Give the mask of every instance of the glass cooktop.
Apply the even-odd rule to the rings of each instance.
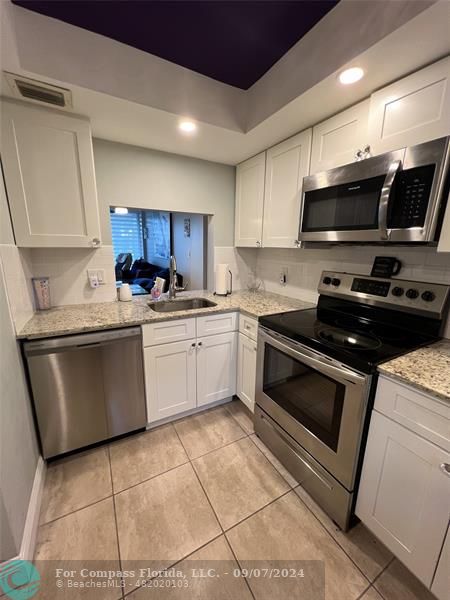
[[[259,323],[265,327],[339,360],[346,364],[367,373],[373,372],[377,365],[421,346],[429,344],[439,339],[434,322],[430,321],[429,331],[423,325],[423,319],[420,327],[411,326],[413,318],[409,317],[403,322],[403,317],[396,311],[382,311],[383,320],[379,321],[372,318],[348,314],[344,311],[327,309],[320,307],[284,313],[261,318]],[[372,311],[371,316],[377,316],[377,312]]]

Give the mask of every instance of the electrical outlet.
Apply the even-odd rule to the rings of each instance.
[[[104,285],[105,283],[105,270],[103,269],[97,269],[97,277],[99,285]]]
[[[284,286],[287,284],[288,276],[288,269],[287,267],[283,267],[280,271],[279,276],[279,281],[280,285]]]
[[[105,273],[104,269],[88,269],[87,272],[88,280],[90,287],[95,289],[101,285],[105,285]]]

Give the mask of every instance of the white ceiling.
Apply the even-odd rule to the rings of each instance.
[[[368,96],[376,89],[450,53],[450,3],[445,0],[432,4],[422,2],[422,12],[298,96],[245,133],[245,121],[250,122],[245,112],[262,108],[255,100],[244,111],[241,95],[246,93],[158,59],[151,77],[145,81],[148,91],[160,84],[162,89],[173,80],[177,82],[179,95],[184,90],[186,112],[179,112],[180,103],[166,101],[157,108],[122,97],[132,88],[130,74],[128,84],[118,77],[116,94],[100,92],[108,86],[101,69],[88,75],[95,76],[95,90],[77,84],[89,69],[77,64],[77,74],[72,67],[70,75],[65,70],[65,59],[56,53],[44,64],[38,50],[44,27],[51,26],[53,41],[61,46],[71,34],[71,44],[76,44],[79,34],[100,44],[114,44],[114,57],[107,53],[101,56],[108,64],[107,72],[111,74],[111,61],[118,63],[124,57],[137,63],[144,59],[141,52],[103,37],[5,3],[0,0],[2,15],[2,50],[1,61],[3,69],[69,87],[73,95],[74,112],[88,116],[91,120],[94,137],[176,153],[228,164],[235,164],[293,134],[320,121]],[[344,67],[360,65],[367,75],[356,85],[345,87],[338,83],[337,75]],[[194,99],[199,126],[196,135],[186,136],[180,133],[177,128],[180,117],[193,115],[192,103]],[[265,100],[271,91],[266,82],[262,87]],[[3,95],[10,95],[7,87],[2,88]],[[50,72],[57,73],[58,77],[48,76]],[[85,65],[89,58],[84,56]]]

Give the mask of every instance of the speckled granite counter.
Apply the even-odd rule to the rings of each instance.
[[[398,358],[394,359],[379,366],[379,371],[400,381],[416,387],[420,390],[445,400],[450,401],[450,340],[443,340],[429,346],[419,349]]]
[[[315,304],[267,292],[258,292],[238,291],[227,297],[219,297],[207,292],[183,292],[177,295],[180,299],[188,297],[203,297],[211,300],[218,305],[214,307],[174,312],[158,313],[148,307],[149,296],[137,296],[130,302],[95,303],[66,306],[35,314],[18,333],[17,337],[30,339],[130,326],[147,323],[192,317],[212,313],[239,311],[256,318],[271,314],[301,309],[311,308]]]

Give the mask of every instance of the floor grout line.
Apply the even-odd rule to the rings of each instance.
[[[196,470],[192,460],[190,460],[191,466],[196,476],[200,486],[202,490],[218,523],[225,541],[229,548],[236,562],[240,569],[242,569],[241,565],[239,561],[236,556],[234,551],[225,535],[225,531],[219,518],[206,491]],[[249,583],[246,577],[244,577],[246,584],[253,599],[256,600]],[[179,437],[180,443],[184,446],[182,442],[180,435]],[[244,439],[243,437],[239,439]]]
[[[146,483],[160,476],[170,472],[176,469],[189,463],[190,461],[189,459],[185,461],[176,465],[145,479],[143,479],[137,483],[131,485],[125,488],[121,489],[114,493],[114,496],[117,496],[129,490],[139,486],[144,483]]]
[[[114,485],[113,480],[111,458],[110,453],[110,449],[109,444],[107,450],[108,455],[109,467],[110,472],[111,482],[113,493],[112,500],[113,498],[113,506],[114,518],[116,533],[116,538],[118,554],[120,571],[122,571],[122,563],[120,547],[119,535],[116,506],[114,491]],[[124,596],[124,587],[122,587],[121,594],[123,600]],[[121,578],[122,586],[125,582],[122,576]]]
[[[345,549],[334,537],[328,530],[319,518],[309,506],[303,500],[296,492],[295,495],[299,500],[307,509],[313,516],[318,522],[323,529],[338,547],[348,558],[352,563],[369,583],[369,587],[373,584],[368,577],[348,553]],[[304,489],[300,483],[297,487]],[[374,582],[377,579],[378,575],[374,578]]]
[[[381,572],[377,575],[372,583],[372,585],[376,591],[381,597],[384,600],[388,600],[375,585],[376,580],[377,581],[396,559],[394,555],[391,559]]]
[[[112,493],[106,496],[87,504],[75,509],[55,518],[50,520],[43,523],[39,523],[38,527],[40,528],[47,525],[51,524],[59,520],[81,511],[85,509],[93,506],[101,502],[110,498],[114,498]]]
[[[236,417],[230,409],[229,406],[234,402],[241,402],[241,404],[243,404],[239,399],[237,401],[233,400],[230,402],[224,405],[224,407],[229,413],[242,430],[249,436],[256,432],[252,431],[252,433],[248,433],[246,429],[241,425]],[[245,410],[243,405],[242,407],[244,411]]]

